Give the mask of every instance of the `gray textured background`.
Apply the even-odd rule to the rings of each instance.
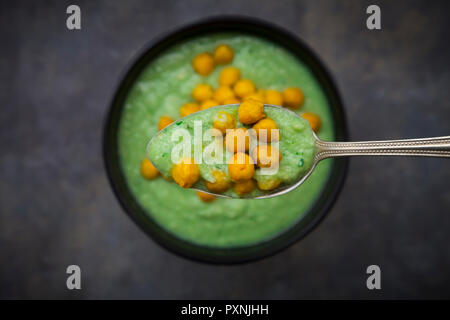
[[[120,73],[138,49],[155,36],[174,27],[214,14],[237,13],[264,18],[290,30],[305,40],[322,58],[333,74],[345,102],[352,138],[364,140],[450,135],[450,36],[449,1],[376,1],[382,8],[382,31],[370,32],[365,27],[365,9],[370,1],[235,1],[163,1],[0,1],[0,298],[413,298],[450,297],[450,162],[442,159],[372,158],[352,159],[346,185],[332,212],[319,227],[303,241],[275,256],[259,262],[240,266],[210,266],[189,261],[170,254],[147,238],[122,211],[111,190],[104,172],[101,151],[102,123]],[[65,27],[65,8],[72,3],[80,4],[82,11],[82,31],[70,32]],[[75,292],[65,289],[65,267],[76,263],[82,267],[82,291]],[[365,268],[371,264],[380,264],[382,271],[382,291],[374,292],[365,288]]]

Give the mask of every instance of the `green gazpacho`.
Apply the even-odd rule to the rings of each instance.
[[[273,128],[274,122],[281,134],[278,142],[279,157],[279,167],[275,175],[259,175],[260,167],[257,159],[253,179],[234,180],[229,178],[228,161],[239,151],[224,149],[225,162],[221,164],[199,164],[198,183],[204,183],[206,187],[236,194],[257,193],[275,187],[268,182],[276,180],[286,183],[305,173],[311,165],[314,148],[310,126],[322,140],[334,140],[334,128],[328,102],[317,80],[305,64],[285,49],[267,40],[245,34],[225,33],[199,37],[187,40],[169,48],[150,63],[142,72],[132,87],[125,102],[119,125],[118,142],[121,165],[128,186],[136,200],[153,220],[177,237],[201,245],[217,247],[234,247],[251,245],[269,240],[287,229],[301,219],[318,198],[326,182],[331,169],[331,159],[320,162],[308,180],[297,189],[285,195],[269,199],[255,200],[217,198],[208,194],[182,188],[173,182],[173,164],[169,163],[171,155],[168,146],[161,144],[150,147],[151,158],[161,171],[160,173],[146,157],[146,147],[151,138],[168,125],[175,122],[169,129],[179,127],[192,130],[190,121],[195,119],[197,114],[184,118],[192,113],[210,108],[207,113],[198,113],[199,117],[210,115],[205,121],[205,126],[212,126],[222,132],[226,146],[228,116],[220,112],[230,114],[235,126],[233,134],[238,138],[246,129]],[[288,108],[306,120],[290,117],[274,108],[264,108],[265,116],[250,124],[238,116],[237,105],[242,105],[250,101],[256,101]],[[242,153],[252,157],[250,148]],[[235,105],[214,108],[210,107],[229,104]],[[303,138],[297,139],[293,136],[300,133]]]

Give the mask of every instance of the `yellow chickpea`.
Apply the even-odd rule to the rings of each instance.
[[[262,139],[262,138],[265,134],[266,138],[266,142],[278,141],[280,138],[280,132],[275,121],[270,118],[260,119],[256,124],[254,124],[253,128],[255,131],[258,138],[258,139]],[[276,130],[277,131],[272,131],[272,130]]]
[[[199,84],[194,88],[192,92],[192,96],[196,101],[201,102],[202,102],[209,99],[213,96],[213,90],[211,86],[207,84]]]
[[[255,87],[253,83],[249,80],[245,79],[241,79],[236,82],[234,86],[234,91],[236,95],[237,96],[241,98],[245,98],[244,97],[254,93],[255,91]]]
[[[245,128],[238,128],[231,131],[229,131],[226,135],[225,141],[227,150],[231,152],[245,152],[249,150],[250,141],[250,137],[247,129]]]
[[[247,194],[254,190],[256,184],[255,180],[251,179],[247,180],[236,182],[233,188],[234,191],[240,196],[246,195]]]
[[[150,180],[155,179],[159,174],[159,173],[158,169],[156,169],[149,159],[145,158],[146,159],[142,160],[140,169],[141,173],[141,174],[145,179]]]
[[[251,99],[244,101],[238,108],[238,113],[239,121],[244,124],[252,124],[256,122],[265,117],[264,110],[264,106],[262,102],[256,100]]]
[[[222,86],[217,89],[216,90],[213,95],[213,99],[216,101],[220,104],[224,104],[224,102],[228,99],[236,98],[235,97],[235,95],[233,91],[230,87],[226,86]]]
[[[221,65],[230,63],[233,60],[234,56],[234,52],[233,50],[230,46],[221,44],[214,51],[213,56],[214,54],[214,60],[216,64]]]
[[[264,96],[259,93],[253,93],[251,94],[250,94],[244,97],[243,101],[250,100],[254,100],[258,101],[262,103],[264,103]]]
[[[159,121],[158,124],[158,130],[162,130],[163,129],[169,125],[174,121],[173,119],[167,116],[162,116]]]
[[[213,126],[214,128],[219,130],[224,134],[225,134],[227,129],[231,129],[235,128],[236,124],[236,122],[235,117],[228,113],[223,111],[219,111],[214,117],[213,122]]]
[[[265,103],[268,104],[280,106],[284,105],[283,104],[283,95],[279,91],[273,90],[266,90],[265,93]]]
[[[213,71],[214,67],[214,60],[213,56],[209,53],[204,52],[206,53],[197,54],[192,61],[192,65],[194,69],[195,72],[203,76],[207,76],[208,75]]]
[[[297,109],[301,107],[303,105],[304,101],[305,98],[303,92],[298,88],[293,88],[295,87],[291,88],[288,88],[283,91],[283,96],[284,104],[285,106],[293,109]]]
[[[175,182],[180,186],[184,188],[189,188],[193,186],[198,180],[200,176],[199,168],[197,164],[195,164],[193,158],[183,158],[179,163],[174,165],[172,169],[172,176]]]
[[[214,182],[205,181],[205,184],[208,189],[212,192],[217,193],[221,193],[227,190],[231,187],[231,182],[228,177],[224,172],[218,170],[214,170],[212,173],[213,177],[216,181]]]
[[[267,191],[275,189],[281,184],[281,180],[275,179],[276,180],[272,180],[258,181],[257,182],[258,187],[260,190]]]
[[[252,149],[252,157],[259,167],[274,167],[278,165],[282,158],[282,156],[278,149],[276,147],[269,145],[260,145]]]
[[[235,67],[226,67],[220,72],[219,79],[219,84],[222,86],[231,86],[235,84],[240,78],[241,77],[241,73],[239,69]]]
[[[307,112],[306,112],[301,115],[301,116],[308,121],[311,127],[316,134],[320,129],[321,127],[321,120],[319,116],[313,113]]]
[[[254,163],[252,159],[245,153],[239,153],[239,152],[234,154],[234,156],[230,160],[228,164],[228,170],[231,180],[237,182],[251,179],[253,176],[255,171],[254,167]]]
[[[197,195],[200,200],[207,203],[210,202],[214,201],[216,198],[217,197],[211,194],[199,191],[196,191]]]
[[[232,104],[238,104],[242,102],[239,99],[235,98],[231,98],[226,100],[222,103],[225,105]]]
[[[180,116],[183,117],[184,117],[193,113],[200,111],[200,107],[198,104],[194,103],[185,103],[180,109]]]
[[[210,100],[206,100],[202,102],[201,107],[200,109],[203,110],[207,109],[211,107],[217,106],[219,105],[215,100],[209,99]]]

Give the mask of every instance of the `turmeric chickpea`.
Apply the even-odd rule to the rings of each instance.
[[[215,180],[215,182],[213,182],[205,181],[205,184],[208,189],[212,192],[217,193],[221,193],[227,190],[231,187],[231,182],[228,177],[224,172],[217,170],[212,171],[212,175]]]
[[[260,145],[252,149],[252,157],[259,167],[270,167],[277,166],[281,160],[282,156],[278,149],[276,147],[269,145]]]
[[[261,181],[263,180],[258,180],[257,183],[259,189],[265,191],[267,191],[275,189],[281,184],[281,180],[276,179],[274,180],[267,180]]]
[[[195,161],[191,158],[184,158],[177,164],[175,164],[172,170],[172,176],[175,182],[180,186],[184,188],[190,188],[198,181],[200,174],[198,165],[193,162]]]
[[[200,109],[203,110],[207,109],[211,107],[217,106],[219,105],[215,100],[209,99],[210,100],[206,100],[202,102],[201,107]]]
[[[158,124],[158,130],[162,130],[163,129],[169,125],[174,121],[173,119],[167,116],[162,116],[159,121]]]
[[[280,132],[275,121],[270,118],[260,119],[256,124],[254,124],[253,128],[255,131],[258,138],[259,139],[263,139],[264,135],[266,138],[266,142],[278,141],[280,138]],[[275,130],[277,131],[272,131]]]
[[[256,100],[250,99],[245,101],[238,107],[238,113],[239,121],[244,124],[252,124],[265,117],[264,110],[264,106],[262,102]]]
[[[231,86],[235,84],[240,78],[241,77],[241,73],[239,69],[235,67],[229,66],[231,67],[226,67],[220,72],[219,79],[219,84],[222,86]]]
[[[265,103],[268,104],[280,106],[284,105],[283,104],[283,96],[279,91],[275,90],[266,90],[265,93]]]
[[[301,107],[303,105],[305,97],[304,96],[303,92],[298,88],[291,87],[293,88],[288,88],[283,91],[283,95],[284,103],[285,106],[293,109],[297,109]]]
[[[254,167],[254,163],[252,159],[245,153],[238,152],[234,154],[234,155],[230,160],[228,164],[228,170],[231,180],[236,182],[251,179],[253,176],[255,171]]]
[[[230,46],[222,44],[217,47],[216,48],[213,53],[215,63],[221,65],[230,63],[233,60],[234,56],[234,52],[232,48]]]
[[[262,103],[264,103],[264,96],[259,93],[253,93],[251,94],[250,94],[244,97],[243,101],[250,100],[254,100],[258,101]]]
[[[200,111],[200,107],[198,104],[194,103],[187,103],[180,107],[180,116],[183,117],[184,117],[193,113]]]
[[[240,181],[235,183],[233,190],[240,196],[246,195],[247,194],[251,192],[255,188],[256,184],[255,180],[251,179],[247,180]]]
[[[213,95],[213,99],[219,103],[219,104],[223,104],[227,99],[230,99],[235,98],[235,95],[233,91],[230,87],[226,86],[222,86],[215,90],[215,91]]]
[[[210,202],[214,201],[216,198],[217,197],[213,195],[205,192],[197,191],[197,195],[200,200],[207,203]]]
[[[213,95],[213,90],[211,86],[207,84],[199,84],[193,89],[192,94],[192,96],[196,101],[201,102],[210,99]]]
[[[229,152],[245,152],[249,150],[250,140],[250,136],[247,129],[245,128],[238,128],[227,132],[225,140],[226,147]]]
[[[253,83],[249,80],[245,79],[241,79],[236,82],[234,86],[234,91],[237,97],[243,98],[255,92],[255,87]]]
[[[307,112],[306,112],[301,115],[301,116],[308,121],[313,131],[316,133],[320,130],[321,126],[321,120],[319,116],[313,113]]]
[[[145,159],[141,161],[141,166],[140,168],[141,174],[145,179],[150,180],[151,180],[155,178],[159,175],[159,173],[158,169],[156,169],[149,159],[145,158]]]
[[[226,100],[222,103],[225,105],[232,104],[238,104],[242,102],[239,99],[235,98],[231,98]]]
[[[225,134],[227,129],[231,129],[235,128],[236,124],[235,117],[228,113],[223,111],[219,111],[214,117],[213,120],[213,126],[214,128],[219,130],[224,134]]]
[[[192,65],[194,69],[195,72],[203,76],[207,76],[208,75],[213,71],[214,67],[214,61],[213,56],[209,53],[204,52],[206,53],[201,53],[195,56],[193,60],[192,61]]]

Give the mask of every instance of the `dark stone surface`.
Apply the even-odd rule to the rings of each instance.
[[[389,298],[450,297],[450,162],[442,159],[394,158],[353,158],[346,185],[332,212],[319,227],[303,241],[269,259],[241,266],[213,266],[196,263],[172,255],[147,238],[123,213],[111,190],[104,172],[101,152],[102,122],[120,73],[139,48],[161,32],[212,14],[235,13],[263,18],[293,31],[319,53],[336,79],[346,105],[353,140],[380,139],[446,135],[450,133],[449,1],[376,1],[382,8],[382,31],[368,31],[365,27],[367,1],[236,1],[157,1],[0,1],[0,37],[2,41],[0,59],[0,298]],[[74,2],[82,8],[82,31],[70,32],[65,27],[65,8]],[[71,263],[82,267],[82,291],[67,291],[65,269]],[[367,291],[365,268],[372,263],[382,268],[382,291]]]

